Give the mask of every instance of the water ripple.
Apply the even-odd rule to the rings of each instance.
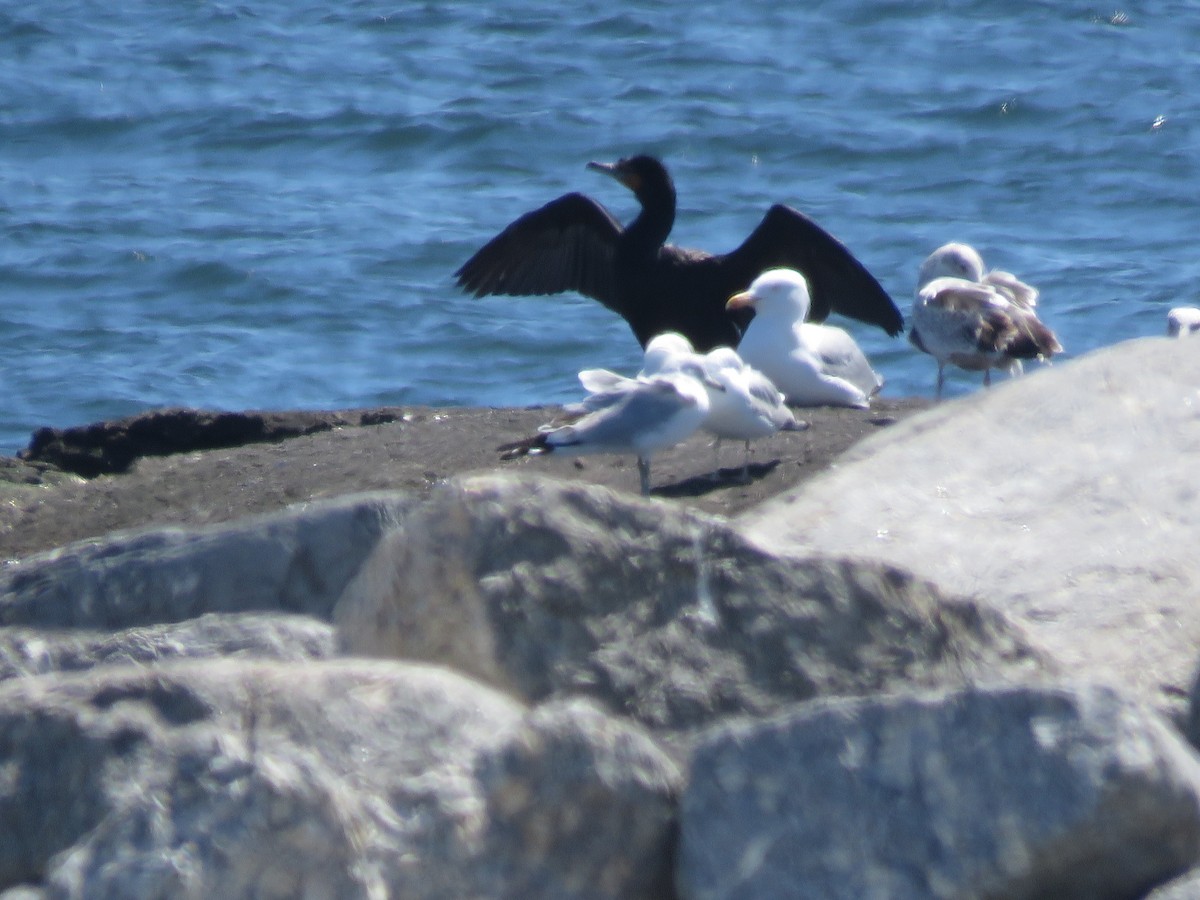
[[[1045,314],[1073,355],[1130,336],[1162,333],[1166,306],[1196,302],[1195,193],[1199,144],[1200,9],[1179,0],[1122,15],[1075,6],[1014,7],[999,0],[964,0],[924,7],[888,0],[815,8],[745,0],[681,8],[663,0],[571,5],[522,0],[500,7],[428,3],[378,7],[313,3],[96,4],[67,1],[0,14],[0,371],[9,401],[0,405],[0,451],[13,452],[39,424],[69,425],[168,402],[220,408],[357,405],[378,402],[519,404],[570,400],[580,367],[637,368],[638,351],[622,321],[584,297],[468,299],[455,289],[451,273],[475,248],[516,216],[570,190],[586,190],[627,221],[636,205],[621,187],[584,169],[584,162],[644,151],[665,156],[680,188],[678,242],[720,251],[737,245],[773,202],[791,203],[814,216],[847,242],[905,307],[920,258],[946,239],[970,239],[993,264],[1017,271],[1042,287]],[[905,344],[850,324],[887,376],[890,395],[929,392],[931,367]],[[951,391],[974,390],[977,379],[962,378]]]

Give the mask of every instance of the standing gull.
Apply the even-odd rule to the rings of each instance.
[[[699,380],[691,374],[682,371],[638,380],[635,387],[624,387],[590,397],[591,408],[570,423],[540,431],[537,435],[497,447],[504,459],[555,452],[565,454],[636,453],[642,495],[648,495],[650,488],[650,467],[653,454],[682,442],[699,428],[709,410],[708,393]]]
[[[580,381],[594,396],[571,407],[567,411],[586,411],[608,392],[634,389],[645,378],[670,372],[702,370],[702,383],[708,392],[710,408],[701,428],[715,436],[714,452],[715,474],[719,474],[719,448],[723,439],[739,440],[745,443],[743,478],[749,478],[750,442],[783,430],[803,430],[807,425],[798,422],[786,405],[784,396],[766,376],[746,364],[737,352],[727,347],[717,348],[704,355],[696,354],[688,340],[678,333],[668,332],[653,338],[646,347],[642,369],[636,378],[629,378],[605,369],[584,370],[579,373]]]
[[[892,336],[903,331],[903,315],[877,281],[843,244],[803,214],[785,205],[773,204],[755,230],[734,251],[717,255],[665,243],[672,229],[676,213],[676,191],[666,167],[655,157],[640,155],[609,163],[590,162],[588,168],[610,175],[633,192],[642,209],[626,228],[600,203],[580,193],[569,193],[519,217],[477,251],[456,273],[458,285],[474,294],[543,295],[573,290],[593,298],[624,318],[643,347],[656,335],[672,330],[685,336],[701,352],[720,346],[737,346],[753,313],[727,310],[724,301],[763,270],[775,266],[789,266],[804,272],[814,290],[813,319],[822,320],[832,311],[876,325]]]
[[[785,397],[765,375],[747,364],[735,350],[723,347],[714,349],[703,357],[706,374],[724,390],[709,392],[710,410],[702,427],[716,437],[714,452],[716,473],[720,475],[719,452],[721,441],[727,439],[744,441],[742,480],[748,480],[751,449],[751,441],[783,431],[803,430],[808,425],[797,421],[791,410],[786,406]]]
[[[974,248],[962,243],[947,243],[933,252],[921,265],[909,339],[916,348],[934,357],[938,364],[936,396],[941,397],[944,385],[944,367],[949,363],[969,371],[984,371],[984,386],[990,385],[990,371],[995,368],[1019,375],[1023,359],[1045,360],[1063,350],[1053,332],[1040,321],[1035,311],[1038,292],[1006,272],[985,272],[982,260]]]
[[[746,363],[763,373],[785,396],[788,403],[797,406],[843,406],[865,408],[883,383],[851,336],[842,329],[805,322],[810,306],[807,282],[801,274],[790,269],[774,269],[763,273],[755,279],[748,289],[729,298],[728,305],[731,309],[754,307],[756,314],[737,351]]]
[[[667,332],[656,336],[646,345],[643,355],[643,366],[635,379],[604,369],[591,369],[579,371],[578,376],[583,387],[591,394],[602,394],[635,386],[639,378],[679,371],[685,367],[693,376],[699,371],[701,361],[689,340],[676,332]],[[582,405],[585,409],[589,401],[585,400]]]

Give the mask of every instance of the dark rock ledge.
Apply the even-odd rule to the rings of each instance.
[[[403,408],[384,408],[335,412],[297,411],[275,412],[218,412],[181,408],[165,408],[121,419],[68,428],[43,427],[35,431],[27,448],[17,455],[26,462],[46,465],[87,478],[127,472],[139,458],[235,447],[256,443],[271,443],[337,428],[381,424],[402,420],[405,414]]]
[[[300,501],[371,490],[404,490],[423,496],[452,476],[489,472],[538,473],[635,491],[638,477],[631,456],[549,457],[501,462],[494,447],[532,432],[559,412],[556,408],[384,408],[343,412],[219,413],[191,410],[152,411],[130,419],[48,432],[0,470],[0,517],[0,560],[8,560],[116,530],[153,525],[213,523],[276,510]],[[714,456],[710,441],[699,435],[654,459],[654,493],[707,512],[733,516],[830,468],[850,446],[930,406],[927,400],[915,399],[882,400],[873,411],[820,409],[804,413],[812,426],[806,431],[778,435],[757,443],[749,482],[740,480],[741,446],[722,447],[723,477],[713,480]],[[120,474],[91,476],[82,484],[77,474],[121,466]],[[232,447],[222,444],[238,435],[250,436]]]

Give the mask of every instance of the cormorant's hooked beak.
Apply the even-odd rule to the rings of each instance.
[[[620,162],[612,163],[589,161],[585,167],[591,170],[601,172],[613,178],[635,193],[640,185],[640,180],[633,173],[626,170]]]
[[[735,294],[730,297],[725,306],[726,310],[733,310],[747,308],[753,308],[757,299],[753,292],[747,290]]]

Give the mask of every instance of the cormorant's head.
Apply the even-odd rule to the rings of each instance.
[[[661,161],[649,155],[638,155],[621,159],[614,163],[588,162],[587,168],[605,173],[616,179],[632,191],[643,203],[648,196],[667,194],[674,197],[674,187],[669,174]]]

